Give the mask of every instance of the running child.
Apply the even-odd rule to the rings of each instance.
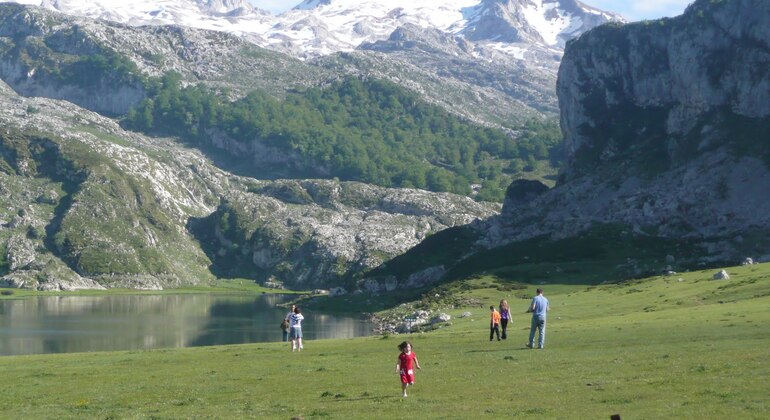
[[[407,387],[414,384],[414,372],[413,368],[421,369],[420,365],[414,352],[412,352],[412,344],[408,341],[403,341],[398,347],[401,352],[398,357],[398,362],[396,366],[396,372],[400,374],[402,386],[402,397],[407,397],[407,393],[406,391]]]

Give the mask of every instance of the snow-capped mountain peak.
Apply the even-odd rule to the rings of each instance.
[[[260,46],[285,52],[303,58],[315,57],[355,49],[361,45],[387,40],[396,29],[409,25],[442,32],[471,42],[491,45],[504,54],[516,50],[515,56],[519,56],[523,45],[534,45],[538,48],[560,52],[567,40],[593,27],[610,20],[620,20],[619,16],[593,9],[576,0],[424,0],[417,2],[413,0],[306,0],[292,9],[278,16],[255,8],[245,0],[123,0],[119,2],[108,0],[15,0],[22,3],[35,5],[73,15],[114,21],[135,26],[169,24],[229,32],[245,36]]]
[[[567,40],[572,38],[589,29],[602,23],[614,20],[623,20],[620,16],[594,9],[575,0],[484,0],[473,17],[462,30],[469,39],[508,42],[523,42],[536,43],[553,47],[563,48]]]

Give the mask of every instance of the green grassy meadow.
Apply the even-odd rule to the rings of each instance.
[[[457,419],[506,417],[598,419],[619,413],[623,419],[691,418],[766,418],[770,405],[770,264],[727,268],[730,280],[711,280],[715,269],[604,285],[544,284],[551,305],[545,350],[525,349],[530,316],[524,312],[535,285],[525,290],[501,291],[495,279],[466,280],[474,285],[456,293],[468,305],[442,309],[453,317],[451,324],[427,333],[347,339],[307,341],[303,352],[293,354],[286,343],[272,343],[144,351],[18,356],[0,357],[0,418],[176,419],[181,418],[326,418],[330,419],[371,418]],[[400,382],[394,370],[400,341],[411,340],[422,367],[407,398],[400,397]],[[488,341],[488,307],[503,298],[510,300],[515,316],[507,341]],[[471,317],[459,318],[464,311],[472,312]]]

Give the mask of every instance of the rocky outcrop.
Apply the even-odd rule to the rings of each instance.
[[[173,26],[134,27],[112,22],[71,16],[40,8],[3,3],[0,7],[0,78],[22,95],[65,99],[87,109],[109,115],[123,115],[145,97],[145,77],[156,77],[173,70],[180,74],[185,81],[231,90],[235,97],[258,88],[279,96],[289,88],[306,85],[315,85],[331,76],[326,71],[281,54],[261,49],[242,37],[219,32]],[[204,9],[237,11],[245,1],[201,1],[199,6]]]
[[[4,5],[0,10],[2,21],[0,25],[0,36],[5,46],[0,52],[0,77],[15,90],[25,96],[39,96],[68,100],[85,108],[111,115],[125,114],[145,97],[145,89],[140,80],[123,73],[125,69],[109,68],[118,64],[109,60],[117,56],[113,51],[104,49],[93,37],[76,26],[56,27],[43,14],[33,12],[29,9]],[[60,59],[64,55],[82,56],[81,60]]]
[[[529,0],[483,0],[475,9],[475,13],[461,34],[473,41],[481,40],[499,42],[523,43],[562,48],[567,40],[594,27],[610,21],[623,21],[619,16],[592,8],[576,0],[533,1]],[[546,22],[531,18],[535,15]],[[556,32],[557,36],[547,32]],[[550,27],[551,31],[545,30]]]
[[[608,25],[595,29],[568,44],[559,75],[558,89],[568,163],[555,189],[521,200],[522,188],[510,188],[501,217],[490,219],[481,243],[488,247],[544,235],[555,239],[574,236],[599,224],[619,224],[635,235],[683,238],[702,246],[701,261],[740,261],[747,251],[761,255],[767,254],[770,225],[770,149],[766,140],[770,137],[770,25],[770,3],[758,0],[713,1],[706,0],[694,2],[681,17],[618,26]]]
[[[557,89],[568,161],[564,178],[574,178],[592,171],[598,165],[622,160],[624,165],[638,167],[642,165],[658,173],[727,144],[746,154],[753,154],[770,132],[770,73],[766,70],[770,65],[770,3],[760,0],[736,0],[732,1],[696,1],[680,17],[622,25],[606,25],[585,34],[568,45],[560,68]]]
[[[191,227],[203,243],[208,245],[207,251],[214,264],[214,270],[224,275],[257,277],[263,280],[273,278],[293,287],[310,288],[323,285],[346,285],[351,291],[357,287],[372,292],[395,289],[398,285],[394,278],[392,282],[364,281],[357,285],[351,281],[355,274],[375,267],[415,246],[427,236],[449,227],[462,225],[487,218],[497,213],[499,205],[490,203],[479,203],[462,196],[409,189],[388,189],[360,183],[325,180],[284,181],[252,181],[247,194],[231,194],[212,215]],[[422,275],[410,279],[401,286],[418,287],[427,284]]]

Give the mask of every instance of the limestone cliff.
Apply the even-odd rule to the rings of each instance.
[[[574,236],[599,224],[621,224],[632,234],[689,239],[703,246],[700,261],[738,261],[747,254],[767,258],[770,248],[767,238],[770,223],[770,108],[770,3],[762,0],[698,0],[680,17],[622,25],[609,24],[595,29],[568,43],[559,74],[558,89],[562,126],[568,162],[553,190],[522,185],[510,189],[502,215],[489,221],[482,244],[492,246],[542,235],[559,238]]]
[[[642,166],[653,172],[664,171],[716,149],[729,145],[736,154],[755,155],[758,151],[767,157],[770,115],[770,3],[760,0],[708,0],[694,2],[680,17],[622,25],[606,25],[589,32],[568,44],[560,69],[557,89],[560,103],[561,121],[569,163],[563,175],[568,179],[592,172],[597,165],[623,160],[625,165]]]

